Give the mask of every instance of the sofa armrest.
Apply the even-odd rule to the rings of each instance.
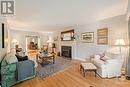
[[[14,84],[15,84],[16,80],[15,78],[16,70],[16,63],[12,63],[12,64],[5,65],[1,67],[2,83],[2,85],[3,87],[8,86],[8,87]]]
[[[106,61],[106,64],[107,70],[106,70],[109,78],[116,76],[120,76],[121,75],[121,71],[123,63],[122,59],[110,59]]]
[[[102,69],[106,68],[106,63],[103,61],[99,59],[92,58],[91,62],[99,68],[103,68]]]
[[[35,67],[35,65],[34,61],[30,60],[26,60],[26,61],[17,62],[16,67],[17,65],[16,76],[17,81],[22,81],[31,77],[35,76],[36,73],[34,65]]]
[[[8,72],[15,72],[16,70],[16,63],[14,63],[10,64],[1,66],[1,73],[3,74],[4,73],[3,70],[6,70]]]

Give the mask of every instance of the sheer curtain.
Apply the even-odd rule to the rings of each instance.
[[[126,72],[127,76],[127,80],[128,78],[130,81],[130,18],[129,16],[128,26],[128,30],[129,42],[129,56],[128,60],[127,69],[126,68],[127,72],[126,70],[127,74]]]

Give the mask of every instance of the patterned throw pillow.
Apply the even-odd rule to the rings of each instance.
[[[100,54],[100,58],[101,58],[105,57],[105,53],[101,53],[103,54]]]
[[[100,55],[94,55],[95,60],[96,59],[100,59]]]
[[[18,61],[14,53],[8,53],[5,57],[6,62],[9,64],[18,62]]]
[[[100,59],[104,57],[105,55],[105,53],[101,53],[103,54],[97,54],[95,55],[99,58],[100,56]]]
[[[105,57],[99,58],[104,61],[105,61],[111,58],[107,56],[103,56]]]

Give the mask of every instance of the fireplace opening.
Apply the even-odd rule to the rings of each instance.
[[[66,58],[67,59],[72,59],[72,47],[70,46],[61,46],[61,53],[62,57]]]

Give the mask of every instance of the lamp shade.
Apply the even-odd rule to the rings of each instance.
[[[53,43],[54,41],[50,36],[47,42],[48,43]]]
[[[124,39],[117,39],[115,43],[115,45],[121,46],[126,44],[125,43]]]
[[[13,38],[12,43],[18,43],[18,42],[15,38],[14,40]]]

